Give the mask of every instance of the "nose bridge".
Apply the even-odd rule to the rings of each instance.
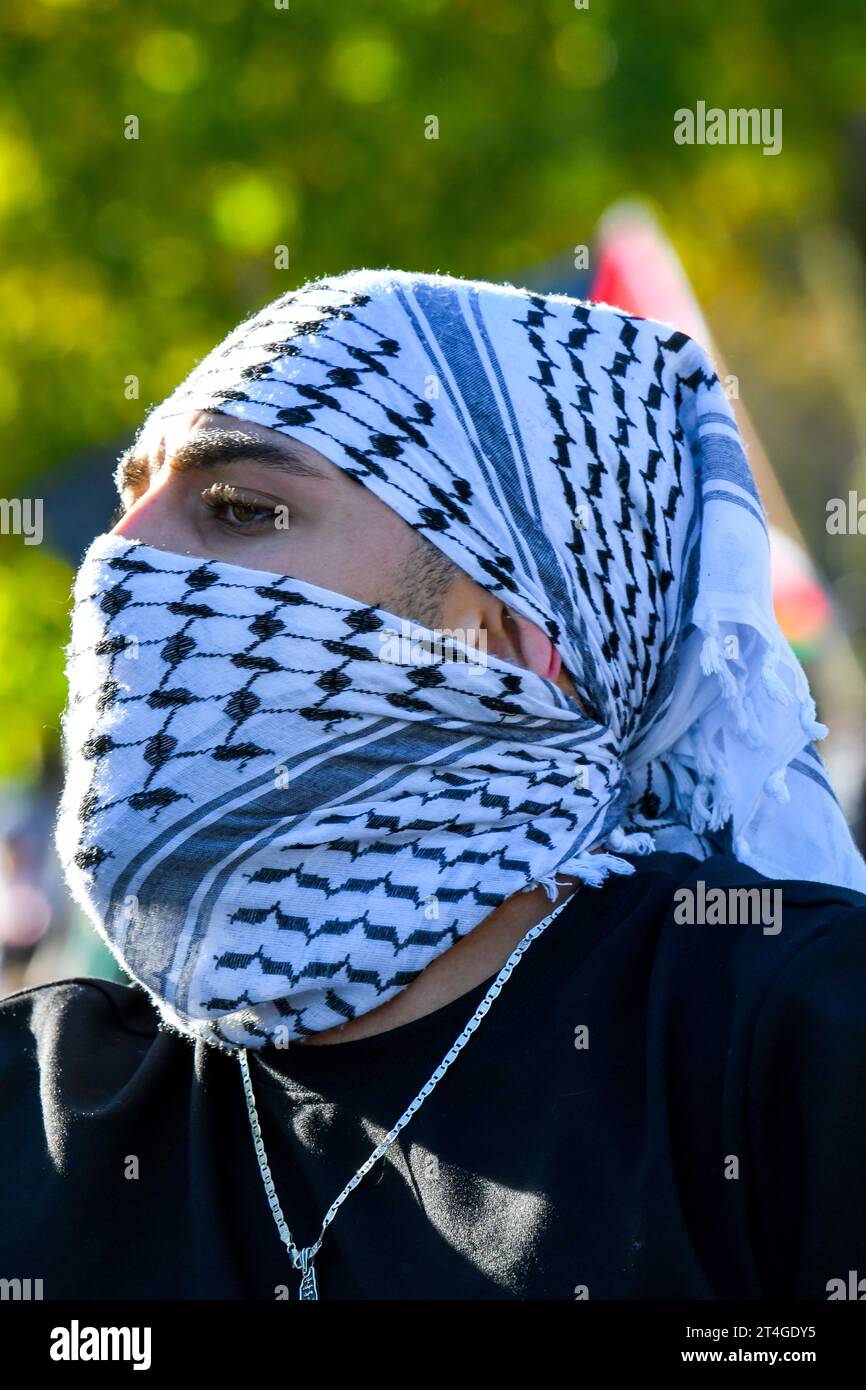
[[[137,436],[134,447],[136,454],[150,460],[150,478],[146,490],[112,529],[110,534],[146,542],[166,543],[165,537],[179,539],[176,523],[175,494],[182,480],[167,464],[178,446],[198,430],[208,426],[210,415],[208,411],[198,408],[173,415],[165,414],[161,406],[148,415]]]
[[[173,506],[174,494],[180,483],[180,477],[163,463],[155,477],[151,476],[146,489],[111,530],[110,534],[147,543],[161,539],[164,545],[166,536],[171,535],[173,518],[176,514]]]

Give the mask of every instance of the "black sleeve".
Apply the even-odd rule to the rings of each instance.
[[[866,907],[841,908],[822,930],[801,946],[774,978],[756,1020],[752,1043],[747,1105],[751,1152],[744,1155],[745,1174],[755,1201],[754,1218],[769,1297],[828,1300],[831,1296],[866,1298]]]

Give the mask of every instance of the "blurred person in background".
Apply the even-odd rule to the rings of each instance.
[[[100,975],[120,981],[127,977],[101,938],[94,931],[84,912],[69,897],[52,837],[62,779],[62,766],[59,751],[46,750],[39,776],[32,789],[8,788],[0,824],[0,995],[61,976]]]
[[[39,884],[30,841],[19,831],[5,836],[0,844],[0,983],[5,994],[22,987],[27,966],[38,944],[44,937],[52,920],[52,909],[47,895]]]

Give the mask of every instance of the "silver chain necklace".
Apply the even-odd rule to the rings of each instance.
[[[570,894],[567,898],[527,932],[507,960],[468,1022],[443,1059],[382,1142],[352,1177],[327,1211],[318,1238],[311,1246],[298,1251],[287,1225],[276,1194],[266,1155],[252,1087],[246,1048],[239,1049],[238,1055],[254,1146],[268,1202],[282,1241],[286,1247],[294,1268],[301,1271],[299,1299],[318,1299],[319,1295],[313,1262],[321,1245],[325,1232],[343,1201],[390,1146],[440,1080],[477,1027],[528,946],[538,937],[572,899],[575,894]]]

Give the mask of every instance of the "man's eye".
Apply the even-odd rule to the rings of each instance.
[[[202,494],[202,499],[209,512],[221,523],[235,530],[249,530],[266,523],[273,525],[275,509],[234,493],[223,487],[211,489]]]

